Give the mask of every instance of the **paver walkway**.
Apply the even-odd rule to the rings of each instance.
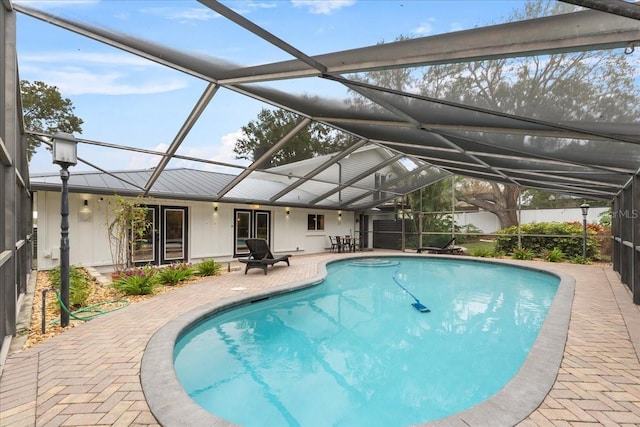
[[[321,255],[293,257],[291,267],[274,267],[266,276],[256,269],[245,276],[241,270],[208,279],[158,296],[78,326],[35,347],[9,355],[0,382],[0,426],[40,426],[157,425],[144,398],[139,378],[141,357],[148,341],[156,330],[177,316],[201,304],[208,304],[240,293],[266,289],[316,276],[318,262],[344,255],[325,254]],[[640,426],[640,365],[636,351],[640,344],[640,310],[631,301],[629,293],[609,267],[562,264],[547,264],[552,268],[576,277],[576,289],[568,339],[562,364],[556,383],[542,404],[521,426],[587,426],[606,425]]]

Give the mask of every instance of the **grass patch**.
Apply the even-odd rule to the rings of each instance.
[[[484,253],[491,252],[495,250],[495,242],[485,242],[479,241],[481,242],[469,242],[462,245],[466,248],[468,253],[473,253],[476,251]]]

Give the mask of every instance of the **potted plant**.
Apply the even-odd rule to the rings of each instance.
[[[128,268],[133,267],[133,261],[132,257],[134,246],[138,241],[144,237],[146,230],[151,224],[147,217],[148,210],[140,200],[144,199],[140,196],[134,200],[128,200],[118,195],[114,195],[113,199],[109,203],[109,207],[107,215],[107,228],[110,250],[115,271],[115,275],[119,275]]]

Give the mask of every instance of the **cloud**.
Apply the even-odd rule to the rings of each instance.
[[[252,1],[248,3],[248,7],[249,7],[253,9],[267,9],[276,8],[277,4],[273,2],[256,2]]]
[[[355,4],[355,0],[291,0],[294,7],[308,7],[312,14],[324,14],[328,15],[342,8],[351,6]]]
[[[207,21],[221,17],[219,14],[208,8],[204,7],[183,8],[165,7],[160,7],[156,8],[149,8],[141,9],[140,13],[156,16],[170,20],[176,20],[182,23],[197,21]]]
[[[135,170],[148,169],[156,167],[161,160],[160,156],[151,155],[142,153],[130,152],[123,152],[129,160],[129,162],[125,169],[128,170]],[[170,145],[166,143],[161,143],[152,148],[152,150],[160,152],[166,152]]]
[[[20,56],[21,74],[30,81],[41,80],[50,85],[56,86],[66,95],[80,95],[91,94],[110,95],[153,94],[174,91],[188,86],[187,79],[183,76],[168,75],[166,68],[144,59],[131,55],[111,53],[61,52],[48,52],[46,53],[32,53]]]
[[[462,24],[458,22],[452,22],[450,25],[450,32],[453,32],[462,31],[464,28]]]
[[[243,131],[240,130],[223,135],[220,139],[220,143],[216,144],[209,144],[202,146],[191,147],[181,146],[177,154],[200,159],[204,159],[232,165],[245,166],[250,165],[250,161],[236,159],[233,150],[238,139],[244,136]],[[243,169],[210,164],[190,160],[180,159],[173,159],[170,163],[169,168],[188,168],[205,170],[236,175],[240,173]],[[148,169],[156,166],[160,160],[160,157],[141,153],[127,153],[128,159],[127,169]],[[169,147],[168,143],[161,143],[150,149],[161,153],[166,152]]]
[[[181,147],[178,153],[186,156],[233,165],[244,166],[250,165],[250,161],[236,159],[233,150],[238,139],[245,136],[241,129],[236,131],[226,134],[221,137],[219,143],[208,144],[203,146],[191,147]],[[235,175],[239,174],[243,170],[240,168],[230,167],[186,160],[177,159],[171,162],[171,167],[183,167],[188,168],[201,169],[223,173],[227,173]],[[158,145],[158,149],[167,150],[162,145]]]
[[[49,64],[56,63],[62,63],[67,64],[72,62],[101,65],[126,66],[140,66],[142,67],[157,66],[156,64],[152,63],[145,59],[136,56],[116,53],[96,53],[74,52],[48,52],[44,53],[20,54],[20,58],[21,62],[32,63],[45,63]]]
[[[432,18],[425,22],[421,22],[418,27],[413,30],[412,32],[419,35],[424,35],[431,34],[433,31],[433,27],[432,23],[436,20]]]
[[[219,162],[243,166],[247,166],[252,162],[245,160],[240,160],[236,159],[233,150],[236,144],[237,140],[245,136],[241,129],[236,131],[226,134],[221,137],[221,145],[216,146],[216,151],[207,159]],[[237,174],[241,172],[241,170],[237,168],[231,168],[220,166],[211,166],[210,169],[219,172]]]
[[[155,94],[169,92],[182,89],[188,86],[187,81],[181,78],[159,78],[147,79],[141,82],[133,81],[129,75],[117,72],[90,71],[82,68],[70,67],[65,67],[57,69],[37,70],[31,68],[21,70],[26,77],[42,75],[43,77],[30,78],[30,80],[43,80],[46,75],[46,84],[58,87],[65,96],[72,95],[85,95],[89,94],[110,95]]]

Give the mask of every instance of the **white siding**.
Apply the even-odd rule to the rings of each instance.
[[[205,202],[150,199],[149,204],[188,207],[188,247],[189,261],[196,262],[209,257],[221,262],[232,260],[233,254],[234,226],[234,209],[259,209],[271,212],[271,249],[277,253],[305,254],[323,252],[330,246],[328,235],[338,235],[355,234],[355,215],[351,212],[343,212],[339,220],[338,211],[313,209],[290,208],[290,215],[286,215],[286,208],[269,206],[254,207],[244,204],[228,204]],[[109,202],[113,197],[95,195],[71,193],[69,197],[70,213],[69,217],[70,261],[72,265],[93,266],[106,271],[111,268],[112,260],[107,233],[108,220],[107,215]],[[37,255],[38,269],[44,270],[59,266],[60,227],[60,192],[37,192],[36,208],[38,213],[38,251]],[[325,216],[325,231],[307,231],[307,219],[309,214],[320,214]],[[81,220],[80,213],[84,200],[88,200],[91,214],[87,220]]]

